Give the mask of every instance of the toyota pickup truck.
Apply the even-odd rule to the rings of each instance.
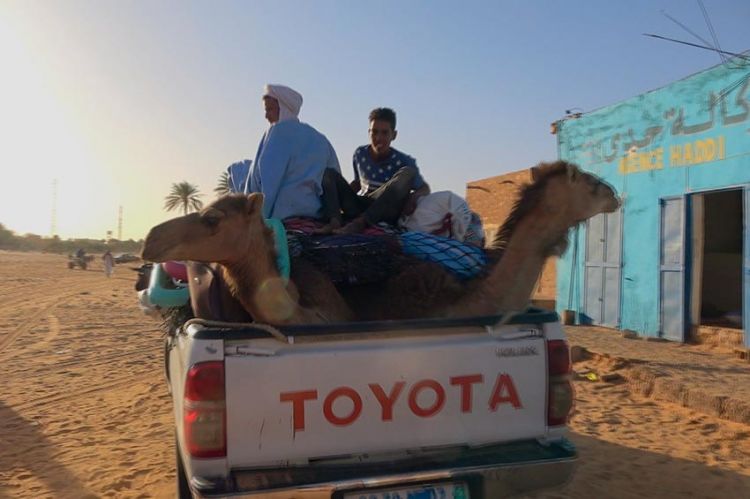
[[[567,420],[574,404],[569,349],[556,313],[533,309],[505,321],[502,316],[273,327],[256,324],[228,324],[192,319],[166,338],[167,373],[176,424],[178,497],[299,498],[353,499],[498,498],[562,484],[572,476],[577,455],[574,446],[565,438]]]

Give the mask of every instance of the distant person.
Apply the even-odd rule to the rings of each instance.
[[[108,250],[103,254],[102,258],[104,266],[104,270],[105,274],[108,278],[112,276],[113,272],[114,263],[114,259],[112,253]]]
[[[358,147],[353,156],[354,180],[349,184],[337,169],[326,170],[323,179],[323,204],[327,224],[316,233],[358,233],[368,226],[383,222],[395,224],[401,215],[410,215],[415,209],[418,198],[430,194],[430,188],[421,175],[414,158],[391,147],[391,143],[397,136],[395,112],[389,108],[376,108],[369,114],[369,128],[370,144]],[[349,222],[343,226],[344,220]]]
[[[227,167],[226,172],[227,176],[228,190],[231,192],[245,192],[249,189],[246,187],[249,180],[249,174],[252,161],[248,159],[244,159],[233,163]]]
[[[82,248],[79,248],[76,252],[75,254],[76,258],[83,259],[85,256],[86,251]]]
[[[300,122],[298,116],[303,100],[301,95],[290,87],[269,84],[264,87],[263,101],[265,116],[270,126],[261,139],[255,158],[250,168],[250,181],[246,191],[263,193],[265,198],[263,208],[265,217],[282,219],[295,216],[301,216],[317,218],[321,216],[322,177],[325,169],[340,172],[340,167],[335,151],[326,137],[311,126]]]

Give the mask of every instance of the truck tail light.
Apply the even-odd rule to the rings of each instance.
[[[191,456],[203,458],[226,457],[226,413],[224,363],[220,361],[210,361],[194,364],[188,372],[185,386],[183,412],[183,426],[187,450]]]
[[[548,397],[547,420],[548,426],[556,426],[565,425],[574,406],[574,390],[571,381],[571,365],[569,348],[565,340],[551,340],[547,342],[548,366]]]

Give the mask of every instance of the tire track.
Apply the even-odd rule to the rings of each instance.
[[[45,345],[51,344],[55,340],[58,335],[60,331],[60,322],[57,316],[53,314],[50,314],[46,317],[49,324],[48,328],[49,332],[45,337],[41,343]]]
[[[42,290],[45,296],[46,301],[50,300],[70,292],[71,288],[75,288],[76,281],[69,282],[61,280],[57,281],[57,285],[51,286],[47,285],[43,286],[28,286],[22,289],[14,288],[11,296],[0,296],[0,315],[2,315],[8,310],[16,309],[24,305],[33,306],[38,301],[36,301]],[[80,290],[74,294],[81,294]]]
[[[0,358],[4,357],[4,350],[14,342],[18,337],[27,332],[38,323],[40,316],[50,314],[57,307],[65,303],[73,298],[81,295],[81,291],[71,292],[70,291],[66,294],[61,295],[47,296],[33,304],[37,307],[41,306],[41,309],[38,308],[28,316],[17,320],[23,323],[8,334],[0,338]],[[109,286],[100,285],[98,288],[104,288],[108,290]],[[26,297],[21,301],[28,302],[30,298]],[[99,289],[89,290],[89,293]]]
[[[36,375],[42,371],[49,373],[65,369],[72,366],[84,369],[93,369],[110,364],[115,360],[131,358],[136,359],[143,360],[145,355],[152,351],[154,359],[161,360],[161,351],[155,349],[153,345],[149,345],[148,348],[119,353],[95,355],[90,358],[97,362],[86,362],[86,359],[72,359],[55,363],[50,365],[41,365],[34,368]]]
[[[105,383],[103,383],[91,388],[82,390],[78,390],[74,393],[65,394],[54,396],[44,396],[31,399],[25,401],[17,404],[9,404],[15,410],[26,410],[42,408],[48,406],[77,399],[85,396],[133,385],[141,377],[145,378],[141,381],[146,381],[154,375],[151,369],[143,372],[135,372],[125,378],[121,378]]]
[[[55,285],[41,284],[28,285],[21,287],[16,286],[12,287],[12,294],[5,296],[0,296],[0,315],[6,310],[16,308],[20,305],[29,303],[31,299],[28,297],[37,295],[40,289],[43,289],[45,294],[52,294],[56,296],[69,290],[74,287],[76,280],[63,278],[55,281]]]
[[[87,365],[88,360],[96,361],[104,355],[113,353],[115,357],[123,356],[131,352],[143,352],[152,349],[161,344],[163,333],[159,328],[145,328],[143,322],[132,320],[98,324],[94,327],[84,327],[78,324],[65,325],[66,319],[58,313],[58,322],[62,322],[57,337],[52,337],[48,334],[43,340],[30,345],[26,345],[23,351],[13,353],[12,361],[36,363],[36,358],[47,358],[50,349],[64,350],[71,345],[77,345],[76,349],[70,353],[75,357],[69,360],[70,355],[62,357],[62,361],[56,366],[79,362]],[[119,343],[108,341],[97,343],[95,347],[86,340],[83,346],[77,342],[83,337],[102,338],[114,333],[120,337],[128,336],[127,342]],[[4,357],[0,352],[0,358]]]
[[[29,317],[25,317],[23,320],[23,324],[6,336],[0,338],[0,354],[20,336],[32,328],[38,321],[39,317],[52,312],[55,308],[68,299],[74,296],[78,295],[78,293],[71,293],[70,295],[54,300],[52,304],[48,305],[40,310],[38,310]],[[48,299],[44,304],[49,302]]]
[[[162,341],[157,341],[161,337],[151,337],[137,343],[133,342],[129,342],[124,345],[119,345],[116,349],[105,344],[101,344],[96,347],[89,347],[85,349],[72,350],[64,352],[71,354],[66,356],[59,352],[54,352],[61,355],[61,361],[54,365],[61,366],[71,363],[79,363],[82,365],[90,366],[89,361],[96,361],[103,358],[125,356],[131,353],[137,353],[140,355],[156,348],[160,348]],[[49,353],[49,347],[42,342],[41,344],[36,344],[34,349],[26,349],[24,352],[13,355],[12,360],[32,362],[41,355],[47,356]],[[59,337],[55,338],[56,345],[53,345],[55,349],[63,350],[69,346],[67,342],[74,342],[79,338],[68,336],[67,339]],[[123,329],[123,334],[130,334],[129,330]],[[38,367],[43,368],[47,366],[43,364]],[[123,350],[122,346],[127,348]]]

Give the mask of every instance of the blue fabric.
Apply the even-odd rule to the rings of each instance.
[[[252,168],[249,188],[249,192],[262,192],[265,197],[263,210],[265,218],[275,218],[282,219],[293,216],[320,217],[321,199],[322,191],[321,182],[323,173],[326,168],[332,168],[340,172],[340,167],[335,151],[326,137],[310,126],[295,120],[286,120],[275,124],[263,135]]]
[[[376,189],[389,180],[397,171],[406,166],[411,166],[418,170],[412,186],[413,190],[421,188],[425,183],[417,167],[416,160],[412,157],[392,148],[389,156],[383,160],[375,161],[370,152],[368,144],[357,148],[353,156],[354,179],[359,180],[364,194],[368,193]]]
[[[440,264],[460,278],[465,279],[474,277],[480,273],[487,263],[486,256],[482,248],[464,243],[450,238],[418,232],[405,232],[399,236],[401,241],[403,253],[423,260],[435,262]]]
[[[265,219],[265,224],[274,231],[274,237],[275,247],[277,255],[276,262],[278,271],[285,282],[288,282],[290,274],[290,263],[289,248],[286,234],[286,230],[281,220],[277,219]]]
[[[241,193],[246,192],[246,188],[248,181],[252,160],[246,159],[232,164],[227,169],[230,190],[235,193]]]

